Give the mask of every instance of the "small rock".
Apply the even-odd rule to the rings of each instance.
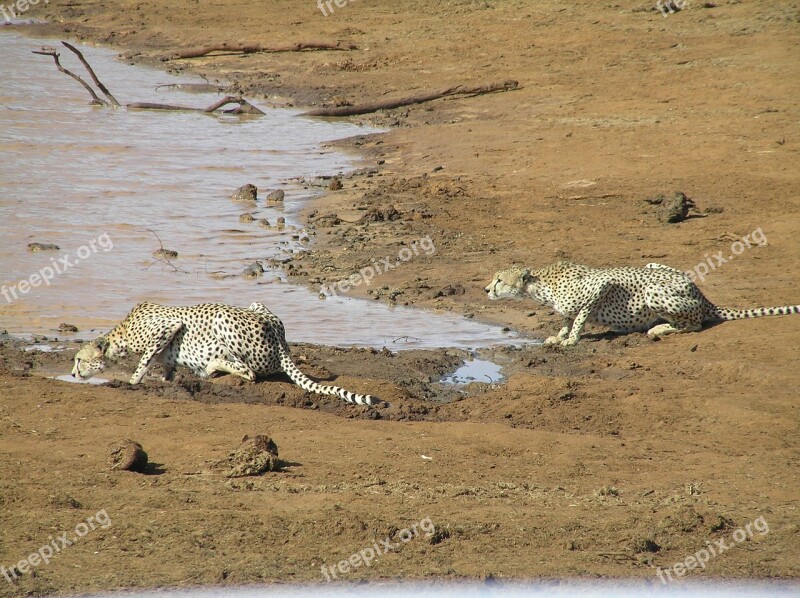
[[[162,248],[153,252],[153,256],[157,258],[170,259],[175,259],[178,257],[178,253],[179,252]]]
[[[278,448],[275,442],[267,435],[257,435],[253,437],[244,436],[241,445],[229,455],[227,461],[228,469],[224,474],[230,478],[262,475],[266,472],[279,470],[281,463],[278,457]]]
[[[254,262],[253,264],[244,269],[242,275],[246,278],[250,279],[259,277],[264,271],[263,266],[258,262]]]
[[[257,186],[250,184],[245,184],[236,190],[232,196],[232,199],[236,201],[257,201]]]
[[[341,224],[341,220],[336,213],[331,213],[316,217],[313,221],[313,224],[319,228],[330,228]]]
[[[466,289],[460,284],[454,285],[448,285],[439,290],[434,293],[433,297],[436,298],[457,295],[462,295],[466,293]]]
[[[264,228],[270,228],[270,224],[268,220],[265,218],[263,218],[258,221],[258,224]]]
[[[658,219],[664,223],[678,223],[686,219],[689,211],[695,204],[686,195],[681,192],[676,192],[670,198],[666,198],[661,202],[658,214]]]
[[[110,454],[111,470],[117,469],[142,473],[145,471],[148,461],[148,456],[140,443],[130,440],[125,440],[118,443],[113,443],[109,446]]]
[[[660,194],[658,195],[650,198],[646,198],[645,201],[646,202],[651,205],[659,205],[663,204],[664,200],[666,199],[664,195]]]
[[[632,546],[634,553],[642,553],[646,552],[653,553],[657,552],[661,550],[661,546],[655,542],[655,540],[649,537],[638,537],[633,539]]]
[[[48,243],[42,243],[35,242],[27,244],[27,250],[31,252],[44,251],[56,251],[60,250],[60,247],[54,244]]]
[[[359,219],[359,223],[391,221],[399,219],[403,214],[392,205],[385,208],[372,207]]]
[[[276,190],[269,192],[265,199],[269,202],[281,202],[285,199],[285,194],[283,190]]]
[[[250,223],[254,222],[255,219],[253,215],[249,213],[244,213],[239,216],[239,221],[242,223]]]
[[[67,323],[61,323],[58,328],[59,331],[65,333],[77,333],[79,330],[77,326]]]

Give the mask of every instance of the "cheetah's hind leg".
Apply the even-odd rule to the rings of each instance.
[[[684,281],[649,285],[645,291],[645,304],[667,323],[657,325],[649,329],[647,333],[649,337],[656,339],[674,333],[692,332],[701,330],[704,316],[704,305],[699,292],[688,279]]]
[[[251,382],[255,380],[256,376],[255,372],[243,362],[229,356],[227,359],[212,359],[207,365],[205,369],[208,376],[216,372],[221,372],[236,375]]]

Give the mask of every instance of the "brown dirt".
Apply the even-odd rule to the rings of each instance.
[[[732,548],[689,577],[798,577],[798,464],[800,317],[729,322],[701,332],[652,343],[639,334],[617,337],[593,329],[575,349],[506,349],[495,353],[510,377],[505,385],[473,384],[465,394],[432,382],[464,356],[449,350],[406,354],[300,346],[293,349],[308,374],[388,399],[392,406],[372,411],[305,394],[282,378],[249,385],[234,380],[200,381],[182,374],[171,384],[78,386],[45,379],[37,374],[68,372],[73,347],[59,354],[25,353],[12,341],[0,351],[0,523],[0,564],[7,567],[103,508],[112,521],[10,586],[0,579],[0,592],[41,594],[129,587],[323,580],[321,569],[429,517],[438,530],[345,575],[343,579],[609,576],[648,577],[762,516],[771,530]],[[688,269],[760,227],[769,245],[748,249],[710,274],[701,285],[713,301],[729,307],[798,303],[800,180],[798,173],[800,86],[797,52],[799,6],[791,2],[699,4],[664,18],[647,3],[609,5],[590,2],[357,2],[323,18],[313,2],[246,3],[222,0],[198,10],[195,1],[51,1],[40,14],[55,22],[39,31],[113,44],[145,63],[180,47],[230,41],[273,43],[338,39],[358,44],[360,51],[211,57],[165,64],[227,78],[250,96],[267,95],[275,104],[332,105],[376,100],[457,85],[517,79],[520,91],[444,100],[358,119],[389,127],[388,134],[352,139],[340,144],[364,155],[373,174],[347,177],[315,207],[320,214],[337,213],[340,224],[317,226],[314,252],[289,266],[299,281],[313,286],[347,277],[376,258],[395,257],[404,244],[430,235],[437,252],[408,262],[350,294],[465,313],[544,336],[561,324],[554,313],[528,303],[488,302],[482,290],[494,271],[515,261],[536,267],[562,257],[598,265],[658,262]],[[287,467],[258,477],[229,479],[218,466],[247,434],[272,436]],[[123,437],[142,443],[151,459],[147,475],[109,470],[107,446]],[[680,224],[663,224],[649,198],[681,191],[697,206]],[[396,219],[360,218],[391,207],[401,214]]]

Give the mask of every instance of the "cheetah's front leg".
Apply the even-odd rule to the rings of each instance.
[[[547,345],[561,344],[567,337],[570,331],[571,326],[571,322],[568,320],[566,320],[566,325],[561,328],[557,335],[551,336],[546,339],[542,344]]]
[[[590,301],[580,309],[574,320],[568,337],[560,342],[562,346],[575,346],[579,340],[588,318],[591,314],[603,301],[611,288],[611,282],[606,282],[600,287],[595,295],[591,297]]]
[[[173,340],[174,336],[182,329],[183,325],[180,321],[168,321],[151,330],[154,334],[155,338],[152,345],[144,351],[136,369],[130,380],[130,384],[134,385],[140,382],[156,356],[166,349]]]

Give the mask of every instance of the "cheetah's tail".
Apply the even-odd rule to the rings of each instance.
[[[326,395],[336,396],[347,402],[362,405],[374,405],[384,403],[379,398],[372,395],[364,395],[351,392],[339,387],[330,385],[321,385],[313,381],[297,368],[288,354],[284,352],[281,357],[281,366],[285,373],[299,386],[305,390],[316,393]]]
[[[712,305],[710,311],[710,317],[722,320],[734,320],[759,317],[788,315],[793,314],[800,314],[800,305],[755,308],[738,310],[718,307]]]

